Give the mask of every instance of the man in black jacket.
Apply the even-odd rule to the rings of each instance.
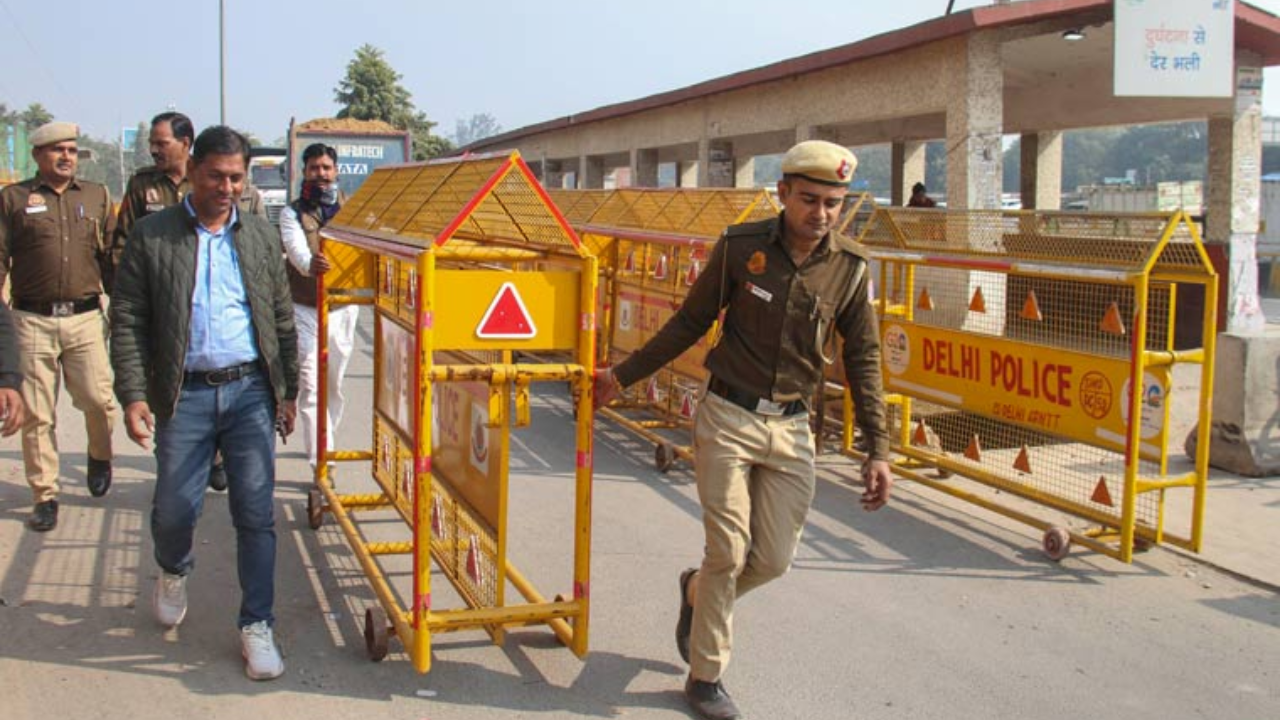
[[[192,542],[214,451],[222,451],[229,483],[229,505],[236,531],[238,568],[242,597],[238,619],[247,676],[258,681],[281,676],[285,669],[273,637],[275,539],[273,505],[275,473],[275,427],[285,436],[292,431],[296,410],[298,362],[296,333],[284,265],[275,231],[264,218],[237,212],[236,203],[246,180],[249,145],[243,136],[228,127],[214,126],[197,137],[188,172],[192,191],[181,203],[144,218],[131,233],[122,256],[112,306],[112,362],[129,437],[144,448],[155,433],[157,474],[150,524],[158,563],[163,571],[152,602],[157,620],[168,627],[181,623],[187,611],[187,577],[194,564]]]

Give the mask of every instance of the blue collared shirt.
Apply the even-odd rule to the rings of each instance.
[[[192,299],[191,331],[186,358],[186,371],[205,371],[231,367],[257,359],[259,355],[253,330],[250,308],[234,243],[234,228],[238,220],[238,210],[233,206],[229,221],[219,230],[213,233],[197,221],[196,230],[198,240],[195,284]],[[195,212],[188,195],[183,201],[184,206],[194,219]]]

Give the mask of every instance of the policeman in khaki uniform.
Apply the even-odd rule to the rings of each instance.
[[[182,201],[191,189],[186,173],[191,149],[195,139],[194,127],[188,116],[178,112],[168,111],[154,116],[150,125],[149,152],[155,164],[138,169],[129,180],[121,203],[112,245],[113,267],[119,264],[128,237],[139,220]],[[259,192],[247,181],[238,204],[239,212],[266,217],[266,211]],[[211,469],[209,486],[219,492],[227,489],[227,480],[223,463],[218,455]]]
[[[30,140],[38,170],[36,177],[0,190],[0,285],[7,274],[12,282],[13,315],[21,351],[22,392],[27,411],[22,430],[25,473],[36,503],[27,524],[35,531],[49,531],[58,524],[59,456],[56,441],[56,407],[60,372],[76,408],[84,413],[89,443],[86,475],[89,492],[97,498],[108,493],[112,477],[112,429],[117,413],[105,340],[105,317],[101,307],[102,269],[110,266],[109,244],[114,226],[112,203],[105,186],[77,179],[77,125],[52,121],[31,133]]]
[[[677,649],[691,667],[684,695],[700,717],[723,720],[742,717],[720,681],[730,659],[732,609],[740,596],[784,574],[790,567],[815,490],[814,447],[807,405],[822,381],[823,366],[834,361],[833,330],[843,337],[843,363],[869,456],[861,471],[863,508],[874,511],[888,502],[892,484],[882,392],[878,324],[871,301],[867,258],[859,245],[833,231],[857,162],[850,150],[821,140],[798,143],[783,157],[778,193],[784,211],[776,218],[727,228],[680,309],[652,340],[613,369],[602,369],[595,381],[595,402],[602,405],[674,359],[708,332],[722,309],[726,312],[720,340],[705,359],[711,377],[695,418],[695,465],[706,540],[702,565],[680,574],[681,603],[676,632]]]
[[[194,127],[190,119],[182,113],[170,111],[155,115],[150,125],[149,152],[155,164],[138,169],[130,179],[120,206],[118,221],[113,240],[113,254],[117,264],[129,235],[137,221],[144,217],[179,203],[191,190],[186,175],[188,158],[195,138]],[[266,209],[256,188],[247,182],[239,202],[239,212],[266,217]]]

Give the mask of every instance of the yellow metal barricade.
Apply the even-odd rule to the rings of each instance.
[[[756,189],[622,189],[601,197],[596,191],[560,191],[554,196],[578,209],[593,207],[587,219],[573,222],[586,244],[601,260],[604,285],[598,308],[600,327],[597,361],[613,365],[641,348],[670,319],[701,272],[719,235],[729,225],[776,217],[778,209],[768,192]],[[689,429],[705,376],[704,361],[714,335],[714,330],[681,356],[600,413],[655,445],[655,466],[664,473],[680,458],[692,462],[692,452],[686,440],[667,431]],[[587,192],[585,197],[574,197],[575,192]]]
[[[1207,478],[1217,279],[1194,224],[1184,213],[1116,215],[1046,212],[952,212],[894,209],[877,211],[860,238],[878,263],[877,293],[886,391],[895,394],[889,417],[903,476],[1045,530],[1044,549],[1054,560],[1064,556],[1071,540],[1129,563],[1135,546],[1164,542],[1199,551]],[[1182,363],[1200,364],[1199,396],[1176,399],[1199,415],[1194,468],[1170,474],[1168,449],[1173,366]],[[1174,335],[1179,285],[1203,286],[1202,349],[1175,350]],[[968,492],[960,479],[946,480],[920,472],[931,466],[1081,519],[1095,527],[1060,527],[1006,501],[1006,495]],[[1190,517],[1168,528],[1164,499],[1170,491],[1191,492]],[[854,455],[851,424],[845,434],[845,449]],[[853,414],[846,398],[845,418]]]
[[[322,232],[324,250],[336,268],[318,281],[321,298],[319,377],[327,376],[327,319],[329,308],[367,293],[376,315],[372,450],[322,453],[307,511],[312,526],[318,529],[327,511],[338,521],[380,601],[365,617],[366,646],[372,659],[385,657],[389,634],[399,637],[419,672],[429,671],[432,634],[473,628],[487,630],[498,643],[506,626],[545,623],[579,657],[587,652],[589,607],[592,380],[594,365],[596,262],[516,153],[379,168]],[[572,587],[549,601],[512,563],[507,540],[509,451],[512,428],[529,425],[531,384],[568,381],[576,399]],[[338,495],[327,475],[327,464],[334,461],[369,462],[379,494]],[[409,538],[398,542],[368,542],[355,519],[371,510],[395,511],[409,527]],[[377,557],[391,554],[412,555],[412,591],[402,600],[386,579]],[[433,602],[431,559],[467,606],[446,609]],[[552,364],[517,362],[519,352],[559,352],[566,362]],[[321,382],[317,448],[325,448],[326,384]],[[525,602],[512,602],[509,585]]]

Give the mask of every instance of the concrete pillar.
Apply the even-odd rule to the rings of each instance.
[[[541,176],[540,180],[543,186],[547,188],[562,189],[564,186],[564,177],[565,173],[561,161],[555,160],[544,160],[541,164]]]
[[[1022,134],[1020,142],[1020,164],[1021,170],[1020,185],[1022,209],[1061,210],[1062,148],[1062,131],[1051,131],[1042,133]]]
[[[676,163],[677,169],[677,187],[686,188],[690,188],[699,187],[698,182],[700,175],[700,161],[680,161]]]
[[[947,176],[947,200],[949,209],[999,209],[1002,183],[1002,155],[1003,77],[999,43],[992,32],[979,32],[968,36],[966,58],[950,67],[953,76],[947,85],[949,89],[946,118]]]
[[[751,188],[755,186],[755,157],[750,157],[734,160],[734,187],[743,188]]]
[[[1227,268],[1220,291],[1225,302],[1225,331],[1236,333],[1254,333],[1265,329],[1265,319],[1259,301],[1256,252],[1260,216],[1261,120],[1261,91],[1237,88],[1234,114],[1210,117],[1208,121],[1208,199],[1206,211],[1206,240],[1212,245],[1210,254],[1226,260]],[[1258,58],[1239,57],[1237,65],[1259,67]]]
[[[630,176],[632,187],[658,188],[658,149],[642,149],[638,148],[631,151],[630,168]]]
[[[734,177],[732,141],[703,138],[699,143],[699,149],[697,187],[711,187],[722,188],[733,187]]]
[[[605,172],[603,158],[588,156],[581,156],[579,162],[578,189],[600,189],[604,187],[604,178]]]
[[[915,183],[924,181],[926,172],[926,144],[921,142],[894,141],[891,146],[891,205],[898,207],[904,206],[911,195],[911,189]]]

